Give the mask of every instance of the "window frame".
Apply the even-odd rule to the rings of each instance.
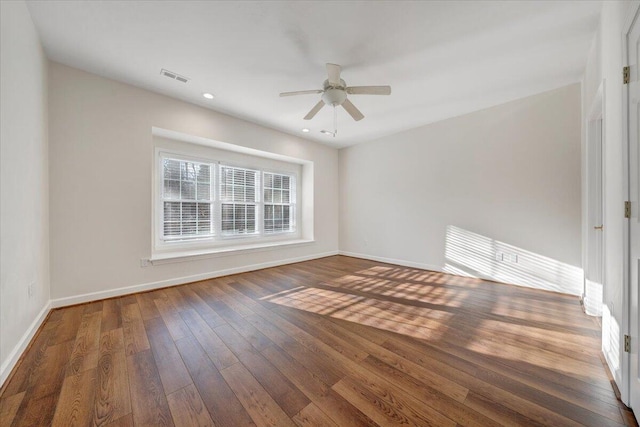
[[[249,162],[227,161],[199,154],[195,155],[172,149],[156,147],[155,152],[153,176],[154,198],[153,210],[152,214],[154,223],[153,252],[157,254],[195,250],[213,250],[230,248],[243,245],[247,246],[292,241],[301,238],[302,230],[298,209],[294,209],[292,230],[265,233],[264,220],[264,173],[269,173],[289,176],[293,178],[296,191],[293,206],[298,206],[301,200],[300,187],[300,171],[283,170],[259,165],[260,156],[247,156],[251,158],[255,157],[258,161]],[[181,161],[188,161],[210,165],[211,195],[213,234],[201,237],[196,236],[184,239],[165,239],[164,232],[164,199],[163,195],[164,183],[164,176],[163,165],[164,159],[173,159]],[[259,185],[256,189],[256,233],[231,235],[223,235],[222,230],[221,171],[224,166],[257,171]],[[294,163],[289,163],[293,166],[299,166]]]
[[[217,224],[220,229],[219,239],[243,239],[261,236],[262,230],[261,224],[260,207],[261,201],[260,192],[262,187],[261,176],[262,171],[258,168],[245,166],[241,166],[224,162],[219,162],[216,174],[218,182],[214,184],[218,188],[218,193],[222,193],[222,168],[225,167],[253,171],[257,172],[256,176],[260,187],[256,187],[256,193],[255,202],[228,202],[222,201],[221,197],[217,199],[219,206],[217,211],[220,215],[220,220]],[[224,234],[222,231],[222,205],[227,203],[238,204],[253,204],[255,207],[255,222],[256,220],[255,232],[243,234]]]
[[[158,178],[160,186],[158,194],[159,201],[157,214],[160,218],[159,224],[160,228],[158,230],[160,239],[165,243],[174,242],[183,242],[187,241],[211,239],[217,237],[215,201],[217,192],[215,186],[211,182],[211,177],[216,169],[213,162],[195,158],[190,156],[178,155],[165,156],[161,154],[158,165]],[[190,162],[208,165],[210,169],[209,171],[210,179],[209,183],[210,187],[209,196],[209,200],[198,200],[197,197],[192,200],[179,199],[175,200],[165,198],[164,191],[164,160],[176,160],[182,162]],[[164,216],[165,211],[164,206],[164,202],[193,203],[211,204],[210,213],[210,233],[206,235],[195,235],[184,238],[176,237],[167,237],[164,232],[164,227],[165,223]],[[196,178],[196,195],[198,182]]]
[[[296,174],[280,171],[262,170],[261,194],[262,198],[262,219],[263,233],[268,236],[294,232],[299,228],[297,227],[298,215],[297,209],[298,203],[298,182]],[[289,216],[290,227],[293,230],[284,230],[267,232],[265,224],[266,218],[265,211],[267,203],[264,196],[265,185],[266,181],[265,174],[285,176],[290,178],[289,196],[289,204],[272,202],[267,204],[275,206],[289,206],[291,212]],[[274,187],[270,187],[271,189],[275,189]]]

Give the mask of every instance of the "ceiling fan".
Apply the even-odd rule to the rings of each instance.
[[[344,80],[340,78],[341,70],[340,65],[328,63],[326,65],[328,79],[324,81],[322,90],[312,90],[288,92],[280,93],[280,97],[322,93],[321,99],[309,112],[304,118],[306,121],[312,119],[326,104],[335,107],[341,105],[354,120],[358,121],[364,118],[364,116],[347,97],[349,95],[390,95],[391,91],[391,86],[347,86]]]

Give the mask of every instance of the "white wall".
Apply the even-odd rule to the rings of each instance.
[[[583,146],[585,146],[585,128],[587,116],[594,101],[599,86],[604,81],[604,128],[605,188],[604,192],[605,266],[605,281],[603,291],[603,352],[618,384],[622,389],[621,378],[622,338],[623,276],[623,203],[626,198],[623,192],[623,176],[622,161],[623,157],[622,124],[622,60],[622,47],[623,27],[628,13],[630,2],[611,1],[604,2],[600,20],[600,25],[591,50],[583,78]],[[585,205],[582,210],[585,228],[582,233],[587,233],[586,226],[587,211]],[[586,189],[586,177],[583,177],[582,187]],[[586,169],[586,158],[583,158],[583,164]]]
[[[0,108],[0,196],[0,385],[4,381],[28,342],[35,327],[47,312],[49,295],[48,159],[47,122],[47,61],[44,55],[35,29],[25,3],[2,1],[0,5],[1,26],[0,69],[0,90],[2,94]],[[30,298],[28,288],[32,283],[34,292]]]
[[[582,292],[581,248],[580,125],[580,84],[569,86],[387,137],[340,151],[340,252],[376,259],[389,259],[402,264],[496,279],[500,281],[577,294]],[[495,261],[496,252],[517,255],[517,261]]]
[[[49,73],[51,212],[51,291],[54,305],[102,297],[121,292],[118,288],[139,286],[128,291],[174,283],[181,283],[225,272],[293,259],[336,253],[338,249],[338,153],[335,149],[272,130],[164,96],[55,63],[50,63]],[[314,162],[315,243],[303,246],[152,266],[140,268],[140,259],[151,255],[152,147],[152,126],[284,155]]]

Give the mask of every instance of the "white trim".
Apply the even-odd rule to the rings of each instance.
[[[636,18],[637,13],[640,8],[640,1],[634,0],[630,2],[626,16],[626,19],[623,25],[623,34],[624,40],[631,29],[631,28]],[[623,52],[626,56],[626,48]],[[625,47],[627,46],[622,46]],[[627,65],[629,64],[624,64]]]
[[[308,160],[256,149],[234,144],[197,136],[187,134],[157,127],[152,127],[152,135],[172,140],[180,141],[224,150],[248,155],[276,160],[289,163],[295,163],[301,165],[314,163]]]
[[[312,240],[296,239],[298,240],[276,241],[249,244],[240,246],[229,246],[197,250],[162,253],[158,253],[152,256],[149,260],[152,265],[159,265],[178,262],[191,261],[210,258],[233,255],[237,255],[256,252],[260,252],[290,246],[300,246],[310,244],[316,241]]]
[[[19,341],[8,356],[0,368],[0,388],[4,383],[14,368],[33,338],[47,316],[51,308],[51,301],[47,301],[42,309]]]
[[[164,146],[154,142],[154,157],[152,163],[155,169],[152,174],[152,206],[151,219],[154,232],[152,236],[151,259],[164,258],[163,253],[167,254],[196,251],[204,252],[208,251],[215,252],[222,248],[231,247],[235,245],[250,246],[285,240],[302,240],[303,211],[297,208],[302,202],[302,193],[297,189],[305,187],[301,182],[305,163],[286,161],[263,155],[259,156],[254,153],[264,153],[253,149],[249,159],[240,160],[227,157],[234,154],[250,155],[242,151],[226,149],[219,154],[193,151],[196,146],[190,150],[186,148],[179,149]],[[227,167],[253,171],[257,174],[256,198],[255,202],[245,202],[256,206],[256,232],[247,234],[223,234],[221,230],[221,204],[226,203],[221,200],[220,189],[222,184],[221,175],[223,167]],[[164,159],[173,159],[211,165],[211,200],[165,200],[163,194],[164,177],[162,164]],[[293,221],[294,230],[272,233],[264,233],[263,207],[263,172],[289,176],[293,179],[294,199],[290,201],[295,217]],[[193,235],[186,238],[164,238],[163,202],[172,202],[209,203],[211,206],[211,220],[213,228],[210,235],[204,236]],[[218,150],[233,145],[205,139],[210,143],[199,142],[199,145]],[[274,160],[280,163],[274,165],[268,162]],[[176,139],[171,141],[186,142]]]
[[[56,308],[114,297],[172,286],[210,279],[218,277],[258,270],[283,265],[305,261],[337,255],[338,250],[328,252],[256,264],[237,267],[223,270],[219,270],[200,274],[175,278],[154,282],[118,288],[106,291],[96,292],[74,296],[55,299],[50,301],[52,308]]]
[[[602,354],[603,354],[608,367],[613,376],[614,381],[617,386],[619,386],[615,373],[616,359],[618,355],[617,352],[621,349],[615,348],[611,348],[607,351],[601,349]],[[621,393],[621,401],[627,406],[628,400],[628,396],[626,398],[627,399],[626,403],[622,398],[623,397],[622,393],[622,387],[617,387]],[[612,319],[614,315],[610,313],[609,315]],[[625,392],[628,394],[628,390]],[[603,304],[603,309],[605,306]],[[622,363],[621,368],[622,370]]]
[[[365,254],[351,252],[339,250],[339,255],[342,255],[357,258],[364,259],[398,265],[401,266],[426,270],[438,272],[443,272],[443,268],[438,266],[427,264],[408,261],[397,259],[388,258]]]
[[[631,298],[630,275],[631,262],[630,243],[630,227],[629,220],[623,220],[623,285],[622,323],[620,333],[618,337],[620,344],[621,361],[620,366],[620,383],[618,383],[622,402],[626,405],[630,403],[630,380],[631,360],[628,353],[622,350],[623,337],[631,331],[631,319],[630,310]],[[623,187],[624,200],[630,200],[630,160],[629,155],[630,145],[628,128],[629,120],[628,86],[622,85],[622,125]],[[640,1],[632,1],[628,8],[627,18],[623,26],[622,43],[623,66],[629,65],[628,44],[627,38],[640,9]],[[614,366],[605,356],[610,368]]]

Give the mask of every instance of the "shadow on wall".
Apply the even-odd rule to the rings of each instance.
[[[444,272],[452,274],[491,280],[518,285],[576,295],[581,295],[583,291],[583,270],[579,268],[520,248],[449,224],[446,232]]]

